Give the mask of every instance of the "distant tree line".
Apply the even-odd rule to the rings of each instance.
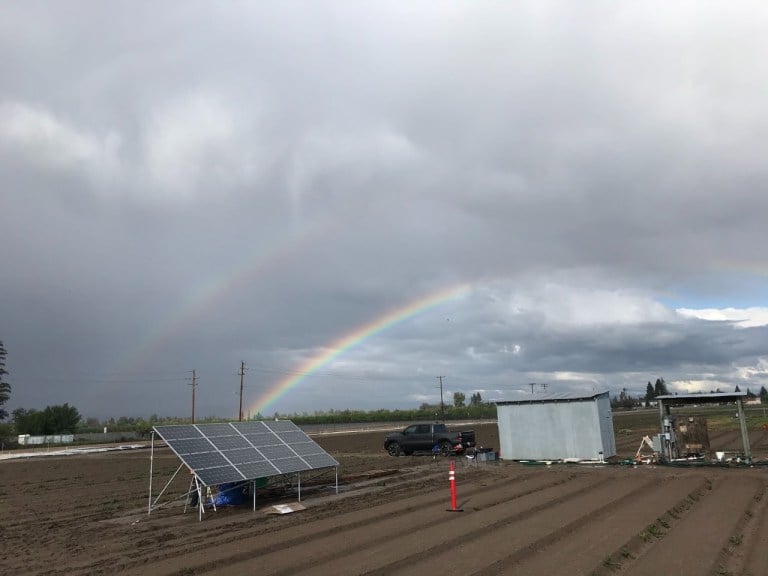
[[[289,419],[300,425],[316,424],[321,425],[351,423],[396,422],[405,421],[432,421],[441,419],[441,405],[424,403],[417,408],[411,409],[379,409],[375,410],[333,409],[322,411],[295,413],[275,413],[269,417],[258,413],[250,419],[259,420],[276,418]],[[88,418],[80,424],[79,432],[100,432],[104,426],[111,431],[133,431],[146,435],[151,431],[152,426],[190,423],[190,418],[153,415],[147,419],[124,416],[101,421],[96,418]],[[480,394],[476,393],[470,398],[470,404],[465,406],[447,405],[443,407],[446,420],[477,419],[496,419],[496,408],[494,404],[482,402]],[[215,417],[210,417],[203,419],[198,419],[196,423],[217,422],[230,419]]]
[[[77,430],[81,418],[77,408],[66,404],[47,407],[43,410],[39,410],[19,408],[13,411],[13,423],[17,434],[42,435],[67,434],[74,434]]]
[[[663,378],[657,378],[654,386],[650,381],[647,384],[645,398],[644,398],[646,406],[650,406],[653,401],[659,396],[669,395],[669,391]]]
[[[456,408],[461,408],[465,407],[466,399],[466,395],[462,392],[455,392],[453,395],[454,400],[452,405]],[[483,402],[480,392],[476,392],[471,395],[470,399],[469,406],[473,407],[482,406]]]
[[[611,396],[610,400],[611,408],[614,409],[620,409],[629,410],[637,407],[641,407],[645,404],[642,398],[634,396],[628,392],[626,388],[623,388],[618,395]]]
[[[274,417],[289,418],[299,425],[308,424],[363,423],[370,422],[423,421],[433,421],[442,419],[443,412],[446,420],[479,419],[496,419],[496,408],[495,404],[481,402],[473,404],[456,406],[435,404],[424,403],[417,409],[399,409],[395,410],[383,409],[368,411],[360,410],[339,410],[319,411],[312,414],[305,413],[297,414],[279,414],[275,413]],[[258,415],[257,419],[262,416]]]
[[[622,409],[629,410],[638,407],[647,407],[651,405],[658,396],[668,395],[669,391],[663,378],[657,378],[654,385],[649,381],[646,388],[646,392],[644,396],[634,396],[624,387],[619,394],[611,397],[610,401],[612,409]]]

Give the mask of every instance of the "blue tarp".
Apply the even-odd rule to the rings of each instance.
[[[220,485],[218,494],[213,499],[216,506],[227,506],[240,505],[243,503],[244,495],[244,485],[241,483],[226,483]]]

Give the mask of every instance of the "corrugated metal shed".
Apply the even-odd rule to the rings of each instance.
[[[511,400],[496,401],[501,457],[512,460],[556,460],[568,458],[591,459],[606,458],[616,455],[616,449],[609,395],[608,391],[587,393],[558,393],[533,395]]]

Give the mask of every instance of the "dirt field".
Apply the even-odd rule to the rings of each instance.
[[[182,513],[189,475],[181,475],[171,484],[169,505],[147,516],[149,450],[0,462],[0,574],[135,574],[180,575],[270,574],[274,575],[411,574],[516,574],[527,575],[586,574],[661,574],[724,575],[768,573],[768,468],[705,468],[560,465],[534,466],[503,462],[482,464],[456,458],[459,512],[449,512],[448,460],[421,456],[391,458],[382,451],[382,432],[314,437],[341,463],[339,496],[335,494],[333,473],[302,480],[302,501],[307,510],[284,515],[266,515],[260,508],[278,502],[296,502],[296,495],[289,487],[260,492],[255,514],[249,506],[208,511],[200,523],[195,512]],[[154,493],[155,497],[180,463],[168,449],[156,450]],[[741,440],[736,432],[711,434],[714,450],[739,450]],[[754,431],[750,436],[756,460],[768,456],[768,431]],[[634,456],[642,432],[617,437],[620,456]],[[478,443],[498,447],[496,425],[477,426]]]

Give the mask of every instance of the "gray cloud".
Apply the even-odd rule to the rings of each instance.
[[[646,381],[662,376],[677,389],[765,385],[765,254],[766,170],[760,154],[768,125],[762,104],[768,81],[758,68],[768,14],[758,5],[742,7],[592,4],[578,8],[546,3],[482,6],[449,3],[423,10],[417,5],[372,6],[343,3],[165,6],[80,3],[7,6],[0,11],[0,159],[0,225],[4,241],[0,290],[0,335],[8,350],[14,406],[37,407],[68,400],[88,415],[186,413],[188,369],[199,371],[202,412],[232,416],[239,361],[247,361],[250,403],[376,320],[449,287],[469,283],[470,292],[372,334],[304,379],[266,411],[411,406],[437,397],[435,375],[443,374],[448,387],[499,398],[542,380],[557,388],[603,386],[643,391]]]

